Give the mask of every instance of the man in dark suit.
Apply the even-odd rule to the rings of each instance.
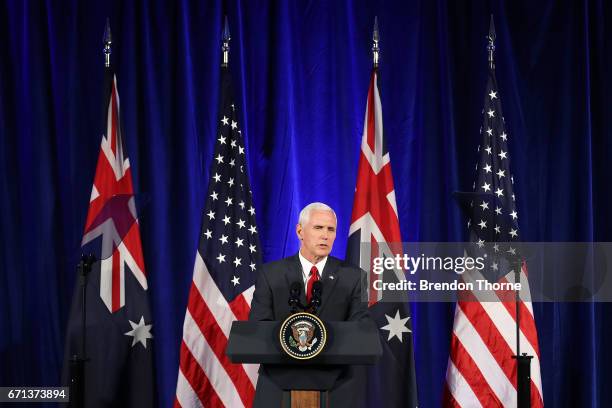
[[[324,203],[311,203],[300,212],[299,221],[296,227],[296,233],[301,242],[299,254],[263,265],[258,276],[251,306],[249,320],[254,321],[269,320],[284,321],[291,313],[288,301],[290,285],[295,282],[303,283],[300,302],[306,304],[311,293],[313,283],[321,279],[323,289],[321,303],[317,314],[323,321],[367,321],[373,325],[367,309],[367,301],[362,300],[361,290],[363,275],[361,270],[329,255],[335,239],[337,222],[335,212]],[[331,408],[342,407],[359,407],[363,400],[361,392],[364,388],[363,375],[357,375],[356,367],[336,368],[338,376],[329,396],[329,400]],[[283,391],[274,381],[274,370],[283,370],[283,368],[263,365],[260,369],[255,398],[254,407],[279,407],[282,399]]]

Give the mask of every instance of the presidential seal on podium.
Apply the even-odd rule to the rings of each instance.
[[[324,349],[327,338],[327,332],[324,323],[316,316],[310,313],[304,312],[300,312],[290,316],[282,323],[279,333],[279,338],[282,349],[290,356],[295,359],[302,360],[307,360],[315,357]]]

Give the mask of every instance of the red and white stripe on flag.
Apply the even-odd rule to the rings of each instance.
[[[183,338],[180,351],[180,362],[175,402],[173,407],[248,407],[252,405],[257,378],[258,365],[231,363],[225,352],[232,322],[236,320],[247,320],[255,286],[249,288],[228,304],[211,276],[199,252],[196,256],[194,271],[183,329]]]
[[[516,305],[514,301],[491,301],[495,297],[502,299],[514,299],[514,292],[504,291],[485,293],[481,290],[478,295],[487,301],[480,301],[475,292],[461,293],[466,300],[458,302],[456,306],[449,361],[447,371],[443,402],[443,407],[517,407],[517,369],[516,360],[511,357],[516,354]],[[521,351],[533,356],[531,363],[531,406],[535,408],[543,407],[540,361],[537,333],[531,302],[521,301],[520,314]],[[521,299],[529,299],[529,288],[525,265],[521,275],[522,288]],[[476,273],[471,275],[471,280],[486,279]],[[503,277],[499,282],[508,282],[507,277]]]

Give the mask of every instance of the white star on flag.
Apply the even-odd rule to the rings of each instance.
[[[146,350],[147,345],[145,340],[153,338],[153,336],[150,332],[153,324],[145,325],[144,316],[141,316],[140,322],[136,323],[128,320],[132,328],[133,329],[123,334],[125,335],[133,337],[132,346],[133,347],[140,342]]]
[[[400,313],[398,308],[394,317],[389,317],[391,316],[385,314],[388,324],[380,328],[382,330],[386,330],[389,332],[388,337],[388,341],[394,337],[398,338],[400,342],[404,342],[403,341],[402,333],[408,333],[412,331],[405,326],[410,317],[401,318]]]

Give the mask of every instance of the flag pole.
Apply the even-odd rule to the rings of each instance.
[[[516,355],[512,356],[517,362],[517,382],[516,386],[517,392],[517,408],[531,408],[531,387],[530,364],[533,357],[520,352],[520,321],[521,311],[520,306],[521,300],[520,293],[520,289],[515,289],[516,339]],[[494,59],[495,43],[496,36],[493,16],[491,13],[489,31],[487,38],[489,42],[487,46],[489,67],[491,71],[495,70],[495,63]],[[516,263],[514,269],[516,288],[519,288],[521,284],[521,272],[523,262],[520,253],[515,259]]]
[[[229,43],[231,39],[228,20],[227,16],[225,16],[224,23],[223,33],[222,34],[223,38],[222,47],[223,57],[221,67],[228,67],[229,59],[229,50],[230,48]]]
[[[81,342],[80,353],[72,356],[70,360],[70,376],[69,393],[70,397],[69,408],[80,408],[85,406],[85,364],[88,360],[87,355],[86,341],[87,337],[87,318],[87,280],[92,268],[93,263],[96,262],[95,256],[91,254],[87,255],[83,254],[77,267],[78,275],[78,279],[81,291]],[[110,60],[112,40],[109,18],[107,17],[103,37],[104,48],[103,48],[105,69],[110,68]]]
[[[373,59],[373,66],[375,69],[378,68],[379,56],[379,36],[378,21],[377,16],[375,16],[373,32],[373,39],[372,37],[373,43],[372,49]]]

